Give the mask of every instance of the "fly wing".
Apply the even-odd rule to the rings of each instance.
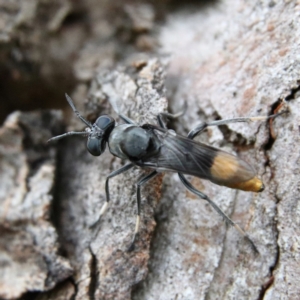
[[[216,148],[200,143],[177,134],[173,134],[167,131],[153,129],[153,132],[159,141],[160,145],[160,149],[157,153],[142,160],[142,164],[140,166],[150,167],[160,170],[165,170],[179,172],[210,180],[216,184],[223,185],[235,188],[242,182],[248,182],[250,179],[255,178],[255,172],[251,166],[239,158]]]

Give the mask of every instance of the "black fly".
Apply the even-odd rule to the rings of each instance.
[[[141,206],[141,186],[157,175],[160,171],[177,171],[181,181],[188,190],[208,202],[222,217],[228,224],[235,227],[250,243],[254,251],[258,252],[256,246],[247,234],[234,222],[211,200],[204,194],[196,189],[182,174],[186,174],[209,180],[216,184],[247,191],[259,192],[263,191],[264,186],[261,180],[257,178],[254,169],[248,164],[239,158],[216,148],[194,141],[193,138],[209,126],[217,126],[237,122],[248,122],[258,120],[266,120],[280,114],[261,117],[239,118],[215,121],[201,124],[195,128],[185,137],[177,134],[173,131],[167,129],[162,120],[162,116],[171,117],[177,116],[169,114],[161,114],[157,115],[158,125],[145,124],[140,126],[122,114],[118,116],[126,123],[115,126],[115,121],[110,115],[102,115],[92,124],[82,117],[75,107],[70,97],[66,94],[67,101],[78,118],[87,125],[86,132],[69,132],[52,138],[48,141],[58,140],[70,135],[79,135],[88,136],[87,149],[93,156],[99,156],[104,152],[107,143],[111,154],[122,159],[127,159],[131,162],[107,176],[105,185],[106,201],[101,209],[98,221],[91,227],[98,227],[101,217],[107,209],[110,200],[109,187],[109,179],[122,173],[136,166],[154,169],[155,170],[143,178],[137,183],[137,214],[136,225],[133,240],[129,249],[133,249],[135,240],[139,230]]]

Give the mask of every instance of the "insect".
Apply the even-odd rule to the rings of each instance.
[[[250,117],[220,120],[201,124],[192,129],[186,137],[167,129],[163,121],[163,117],[173,118],[178,116],[167,113],[162,113],[157,116],[158,125],[146,124],[140,126],[127,117],[121,114],[118,115],[125,123],[116,126],[114,118],[108,115],[100,115],[93,125],[83,117],[77,110],[71,98],[66,94],[67,101],[76,115],[88,127],[82,132],[68,132],[52,138],[47,142],[54,141],[72,135],[78,135],[87,136],[87,150],[94,156],[100,156],[105,150],[107,144],[112,155],[131,161],[119,169],[114,171],[107,176],[105,185],[106,201],[100,211],[98,221],[91,227],[95,228],[99,226],[100,220],[107,208],[110,200],[109,183],[110,179],[136,166],[143,168],[150,168],[154,170],[137,182],[137,211],[136,224],[132,242],[128,250],[132,250],[140,227],[141,199],[141,187],[162,171],[170,171],[177,172],[182,183],[188,190],[208,202],[227,223],[237,229],[250,244],[255,252],[259,252],[254,243],[245,231],[232,220],[206,195],[197,189],[185,178],[184,174],[190,175],[209,180],[216,184],[245,191],[260,192],[265,188],[262,181],[257,177],[253,167],[238,157],[221,150],[192,140],[208,126],[217,126],[237,122],[247,122],[259,120],[263,121],[277,116],[282,113],[268,116]]]

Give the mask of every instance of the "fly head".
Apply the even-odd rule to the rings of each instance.
[[[98,118],[92,126],[92,128],[87,128],[88,132],[87,148],[90,153],[94,156],[98,156],[102,154],[105,150],[106,146],[106,144],[108,141],[109,136],[115,126],[115,120],[111,117],[107,115],[103,115],[99,117]]]
[[[86,131],[81,132],[77,132],[71,131],[58,136],[55,136],[47,141],[50,142],[72,135],[79,135],[88,137],[87,146],[88,151],[94,156],[98,156],[102,154],[105,150],[106,144],[108,141],[109,136],[115,126],[115,120],[111,117],[107,115],[103,115],[97,118],[97,119],[93,125],[83,117],[77,110],[71,98],[66,94],[66,98],[73,111],[80,120],[87,125]]]

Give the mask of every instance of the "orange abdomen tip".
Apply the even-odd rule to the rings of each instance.
[[[256,177],[253,178],[247,181],[243,182],[230,184],[227,184],[225,185],[231,188],[247,191],[258,192],[262,192],[264,189],[264,185],[262,181]]]

